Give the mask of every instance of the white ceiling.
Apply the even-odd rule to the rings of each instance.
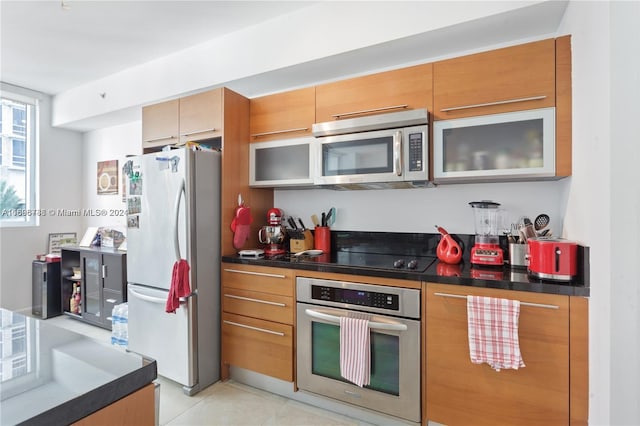
[[[262,23],[307,7],[317,6],[321,1],[282,1],[144,0],[140,1],[118,0],[103,1],[87,0],[0,0],[0,81],[49,94],[56,95],[145,63]],[[569,0],[531,0],[507,12],[470,20],[459,24],[396,39],[359,49],[225,82],[226,86],[248,97],[316,83],[414,62],[451,55],[553,34],[557,30]],[[139,119],[140,104],[60,125],[81,132]],[[340,0],[332,3],[340,14]],[[443,3],[433,0],[434,8]],[[466,3],[459,1],[460,8]]]
[[[0,0],[1,81],[53,95],[88,82],[195,45],[313,4],[316,2],[282,1],[135,1],[49,0],[39,1],[17,0]]]

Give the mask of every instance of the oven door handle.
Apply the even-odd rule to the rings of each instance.
[[[407,331],[407,325],[400,323],[389,323],[375,322],[369,321],[369,328],[372,330],[402,331]],[[335,324],[340,324],[340,317],[320,312],[310,309],[305,309],[305,314],[313,318],[319,319]]]

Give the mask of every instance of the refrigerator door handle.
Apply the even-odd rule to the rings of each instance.
[[[166,304],[166,299],[159,298],[143,294],[134,290],[133,288],[129,287],[128,290],[133,296],[145,301],[158,304]],[[188,302],[188,299],[194,296],[194,292],[188,296],[179,298],[180,303],[184,303]]]
[[[176,196],[174,208],[175,217],[174,228],[174,246],[176,261],[178,261],[181,259],[179,237],[179,222],[180,202],[181,198],[185,191],[185,183],[184,179],[182,179],[178,189],[178,192]]]

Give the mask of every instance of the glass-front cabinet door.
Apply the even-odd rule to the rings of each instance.
[[[473,181],[502,180],[551,177],[555,176],[555,107],[532,110],[439,121],[434,122],[434,181],[442,183],[449,181]]]
[[[82,318],[90,321],[101,322],[102,292],[102,279],[103,281],[102,269],[101,254],[97,253],[82,253],[81,258],[82,275],[84,284],[82,290],[84,293],[82,296]]]

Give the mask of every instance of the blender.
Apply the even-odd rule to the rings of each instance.
[[[500,225],[500,212],[498,208],[501,204],[491,201],[484,200],[469,203],[474,210],[475,220],[475,243],[471,250],[471,263],[479,265],[493,265],[502,266],[504,262],[503,251],[499,244],[499,236],[498,232]]]
[[[285,229],[282,225],[283,210],[277,208],[270,208],[267,213],[267,225],[262,227],[259,231],[258,236],[259,242],[267,245],[264,251],[266,256],[274,256],[284,254],[286,251],[284,247],[285,233]]]

